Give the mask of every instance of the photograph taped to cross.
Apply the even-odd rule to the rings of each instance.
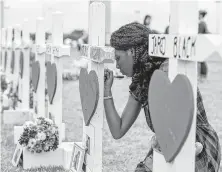
[[[94,167],[94,162],[95,146],[95,142],[96,136],[95,138],[96,133],[95,132],[95,128],[94,126],[90,124],[88,127],[87,126],[83,132],[83,144],[86,149],[86,153],[85,155],[84,162],[88,170],[93,171]]]

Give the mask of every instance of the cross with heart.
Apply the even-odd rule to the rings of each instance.
[[[1,35],[2,33],[1,38],[1,44],[0,42],[1,46],[1,50],[2,62],[1,66],[2,64],[2,69],[5,73],[6,69],[6,65],[7,63],[5,61],[5,57],[7,52],[6,49],[6,29],[4,28],[1,29]]]
[[[179,152],[183,145],[189,133],[191,126],[193,118],[194,108],[194,101],[192,87],[188,78],[184,75],[178,74],[172,83],[170,81],[167,76],[164,72],[160,70],[156,70],[152,76],[149,87],[149,108],[152,124],[153,124],[156,136],[167,162],[169,162],[173,160]]]
[[[89,125],[92,118],[97,108],[97,106],[99,98],[99,85],[98,77],[95,71],[91,70],[88,75],[87,69],[82,68],[80,71],[79,84],[81,102],[85,124],[87,126]],[[93,46],[83,44],[81,48],[81,54],[82,58],[85,58],[94,62],[101,63],[112,63],[114,58],[114,49],[110,48],[111,47]]]
[[[102,149],[103,131],[104,115],[104,104],[103,106],[104,98],[104,63],[113,63],[115,58],[115,54],[114,49],[105,45],[105,6],[103,2],[94,1],[90,3],[89,12],[89,36],[89,45],[83,44],[80,50],[81,58],[87,59],[88,63],[86,69],[82,68],[80,71],[79,82],[79,87],[83,116],[83,135],[82,142],[86,144],[86,140],[90,140],[87,145],[87,148],[90,148],[90,153],[85,153],[85,158],[86,170],[102,172]]]
[[[10,74],[12,73],[11,69],[13,68],[11,68],[12,62],[11,64],[13,56],[13,51],[12,36],[13,32],[12,27],[8,27],[7,30],[7,40],[6,44],[7,50],[7,60],[6,73],[8,73],[10,77],[14,77]]]
[[[157,140],[163,154],[160,153],[154,149],[153,162],[153,171],[184,171],[195,172],[195,147],[197,111],[196,107],[197,91],[197,63],[206,60],[218,47],[212,44],[216,44],[215,40],[216,36],[204,34],[197,34],[198,28],[198,3],[195,1],[189,3],[172,1],[170,4],[171,12],[170,27],[170,34],[149,34],[149,55],[155,58],[169,58],[169,66],[168,77],[162,72],[158,70],[154,72],[150,82],[149,91],[149,98],[148,98],[150,114]],[[189,17],[187,14],[187,9],[189,9]],[[221,39],[219,41],[218,45],[221,45]]]
[[[43,44],[44,41],[39,41],[38,44],[38,54],[40,57],[43,51],[45,52],[44,57],[46,62],[48,63],[42,62],[43,63],[41,64],[46,66],[46,72],[47,92],[49,99],[48,109],[47,116],[50,116],[54,121],[57,126],[58,124],[59,130],[59,143],[61,143],[63,138],[62,133],[63,133],[62,129],[62,125],[63,121],[62,122],[63,110],[63,76],[62,78],[63,72],[63,57],[69,57],[71,52],[71,50],[70,46],[66,45],[63,44],[63,24],[64,20],[62,12],[57,11],[52,14],[52,42],[48,43],[44,45]],[[40,33],[44,28],[44,22],[43,20],[39,20],[39,24],[38,28]]]

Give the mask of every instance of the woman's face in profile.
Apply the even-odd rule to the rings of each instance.
[[[119,50],[115,50],[116,67],[118,69],[119,69],[122,74],[128,76],[128,77],[132,77],[133,73],[133,59],[134,53],[130,50],[125,51]]]

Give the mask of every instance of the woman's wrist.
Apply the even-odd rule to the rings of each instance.
[[[104,97],[108,97],[112,96],[112,94],[111,89],[107,90],[104,90]]]

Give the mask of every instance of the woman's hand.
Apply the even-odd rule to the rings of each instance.
[[[111,90],[111,89],[113,82],[114,76],[113,75],[113,71],[108,69],[105,69],[104,72],[104,93],[110,92]]]
[[[203,145],[199,142],[197,142],[195,144],[196,152],[195,153],[197,157],[200,153],[201,153],[203,149]]]

